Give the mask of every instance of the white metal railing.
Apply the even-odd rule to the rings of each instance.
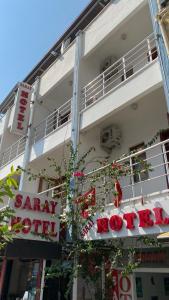
[[[105,95],[114,88],[116,87],[126,80],[145,66],[155,60],[157,56],[157,52],[154,33],[152,33],[145,39],[133,48],[127,53],[109,67],[102,73],[95,78],[90,82],[82,89],[81,104],[81,109],[84,109]]]
[[[134,200],[138,197],[142,198],[143,197],[156,192],[160,192],[169,189],[169,139],[164,141],[127,156],[117,161],[119,166],[120,165],[129,169],[128,175],[120,177],[119,181],[121,186],[122,192],[122,201]],[[79,180],[78,187],[79,192],[82,194],[90,190],[91,186],[96,188],[96,200],[98,204],[107,205],[113,202],[114,198],[113,187],[114,186],[112,177],[110,176],[108,171],[111,165],[107,165],[85,174],[84,178]],[[42,192],[41,195],[48,192],[51,196],[53,189],[58,198],[64,194],[64,184],[60,184],[60,185],[53,187]],[[142,159],[146,164],[150,164],[150,170],[144,169],[143,164],[138,158],[142,158]],[[140,172],[136,173],[136,172],[140,167]]]
[[[69,121],[71,117],[71,99],[69,100],[57,109],[55,110],[46,118],[37,126],[34,129],[33,139],[33,143],[35,143],[57,129],[58,128]]]
[[[0,156],[0,167],[1,167],[5,165],[23,153],[25,149],[26,140],[26,136],[25,136],[21,138],[16,142],[6,149],[5,150]]]

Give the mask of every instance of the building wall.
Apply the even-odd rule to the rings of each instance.
[[[154,273],[152,268],[152,273],[136,273],[136,276],[134,277],[138,277],[141,278],[143,291],[143,297],[139,297],[136,299],[141,300],[145,300],[154,299],[151,297],[155,296],[159,298],[156,299],[161,300],[168,300],[169,295],[165,295],[164,283],[164,279],[167,278],[169,278],[169,274],[155,273]]]

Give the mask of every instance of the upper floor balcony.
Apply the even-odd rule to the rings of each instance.
[[[121,107],[125,106],[139,98],[160,86],[162,84],[162,80],[160,70],[158,63],[156,45],[154,35],[152,34],[145,39],[133,48],[122,57],[103,71],[102,73],[82,88],[81,101],[81,129],[87,128],[89,125],[94,124],[96,120],[101,120],[117,109],[117,107]],[[70,139],[71,133],[71,99],[62,104],[59,102],[53,100],[57,95],[50,99],[49,106],[51,112],[53,113],[47,114],[47,108],[45,111],[45,118],[40,122],[40,117],[39,108],[37,109],[35,126],[34,126],[32,134],[32,143],[31,160],[32,160],[64,143],[64,141]],[[15,143],[1,154],[1,167],[17,157],[21,152],[17,150],[20,144],[24,139],[24,138]],[[68,91],[67,95],[71,95],[71,91]],[[58,93],[58,95],[61,95],[61,88]],[[57,107],[57,103],[62,105]],[[55,104],[53,109],[53,104]]]
[[[77,177],[78,183],[78,194],[84,196],[83,200],[87,204],[87,208],[79,207],[87,214],[92,214],[90,209],[94,208],[95,212],[91,219],[95,222],[95,217],[103,218],[105,217],[110,218],[112,214],[118,215],[134,211],[150,209],[154,207],[161,207],[165,209],[165,202],[167,203],[169,198],[168,194],[169,190],[169,139],[166,140],[158,143],[129,155],[124,156],[111,164],[104,165],[87,173],[82,177]],[[40,193],[56,197],[57,199],[62,198],[63,210],[66,204],[64,184],[63,182],[50,188],[44,190]],[[91,189],[95,189],[95,201],[92,202],[87,198],[87,194]],[[115,183],[117,179],[120,186],[120,200],[117,200],[118,193],[115,189]],[[98,236],[91,231],[92,239],[102,238],[103,235]],[[132,236],[132,231],[123,233],[122,231],[121,236]],[[114,233],[114,237],[120,237],[117,229]],[[150,234],[154,234],[152,226],[149,232]],[[157,232],[162,232],[163,228],[157,228]],[[80,205],[77,200],[74,205]],[[114,177],[112,174],[111,170],[114,170]],[[119,202],[117,206],[117,201]]]
[[[133,201],[141,201],[142,203],[146,202],[148,196],[153,195],[158,196],[162,193],[168,192],[169,186],[169,139],[163,141],[141,150],[135,152],[135,153],[127,155],[123,155],[123,157],[119,159],[112,165],[108,164],[102,167],[96,169],[86,174],[81,186],[82,194],[89,190],[93,185],[96,189],[97,199],[97,204],[105,206],[108,205],[113,205],[115,196],[114,193],[114,183],[111,175],[110,169],[117,169],[117,175],[118,173],[118,169],[122,169],[122,175],[119,175],[118,179],[121,187],[122,193],[122,202],[126,203],[130,205]],[[126,176],[124,174],[126,170]]]

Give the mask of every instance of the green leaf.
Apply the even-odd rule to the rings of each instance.
[[[10,171],[11,169],[11,173],[14,173],[14,166],[12,164]]]
[[[12,184],[15,189],[19,188],[18,187],[18,184],[16,180],[13,178],[10,179]]]

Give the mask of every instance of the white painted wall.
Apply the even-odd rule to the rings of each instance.
[[[92,146],[96,147],[96,151],[92,153],[89,157],[86,171],[92,170],[95,167],[99,167],[99,164],[91,163],[94,161],[99,159],[103,160],[108,155],[110,162],[121,157],[124,154],[128,154],[130,148],[143,142],[146,144],[153,138],[160,129],[164,129],[168,127],[165,100],[162,88],[142,97],[137,103],[139,105],[135,111],[129,106],[116,113],[112,113],[104,122],[98,122],[92,127],[88,128],[81,133],[81,153],[85,153]],[[112,124],[117,124],[121,130],[122,136],[121,147],[114,149],[110,155],[100,148],[100,130]],[[143,194],[151,193],[160,190],[167,189],[166,177],[162,177],[142,184]],[[149,173],[149,178],[164,174],[164,167],[159,167],[150,172]],[[151,158],[148,162],[154,165],[163,164],[163,157],[161,154],[159,157]],[[147,159],[161,152],[161,148],[159,147],[155,149],[147,152]],[[122,196],[126,199],[132,197],[131,188],[124,190]],[[135,187],[135,196],[140,195],[140,184]],[[121,182],[122,186],[127,185],[126,179]],[[129,179],[128,184],[132,184]],[[97,113],[97,106],[96,111]]]
[[[118,29],[118,27],[123,25],[123,24],[127,19],[132,17],[132,15],[137,12],[136,11],[140,9],[146,4],[145,0],[117,0],[110,2],[109,6],[104,9],[89,25],[85,30],[84,45],[84,55],[87,55],[92,50],[100,43],[102,42],[103,44],[104,39],[114,31]]]
[[[10,129],[7,129],[4,133],[3,142],[1,146],[2,148],[1,147],[1,152],[5,151],[5,150],[20,139],[22,137],[19,135],[17,135],[10,132]]]
[[[54,149],[70,139],[71,133],[71,123],[69,122],[65,124],[62,125],[64,126],[59,127],[59,129],[50,134],[45,138],[40,140],[32,146],[30,158],[30,162],[31,161],[37,158],[42,155],[46,154],[48,157],[50,151],[54,150]]]
[[[161,73],[158,61],[154,61],[151,65],[148,65],[141,70],[136,74],[130,77],[125,81],[121,83],[120,87],[116,87],[112,92],[110,92],[102,98],[101,98],[83,112],[81,118],[81,129],[84,129],[92,125],[96,122],[100,121],[108,117],[109,114],[114,111],[115,112],[130,104],[133,100],[136,101],[140,97],[150,92],[158,87],[162,84],[162,80]]]
[[[65,54],[61,55],[60,56],[43,74],[41,78],[39,92],[40,96],[43,96],[57,84],[59,83],[59,81],[69,74],[73,68],[74,64],[75,50],[75,44],[74,41],[64,53]]]

